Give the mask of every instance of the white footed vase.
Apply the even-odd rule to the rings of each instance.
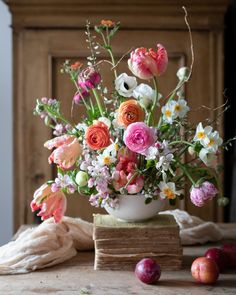
[[[116,208],[112,208],[107,205],[105,206],[105,210],[111,215],[120,220],[126,221],[129,222],[137,222],[149,219],[157,215],[157,213],[163,210],[166,204],[166,200],[163,200],[159,198],[157,200],[153,200],[149,203],[145,205],[145,200],[146,200],[145,196],[141,194],[137,194],[135,195],[117,195],[117,196],[119,200],[118,206]]]

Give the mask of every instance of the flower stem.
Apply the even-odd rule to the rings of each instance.
[[[148,114],[147,125],[150,126],[151,124],[152,119],[153,121],[153,115],[155,108],[156,105],[158,100],[158,88],[157,81],[156,77],[153,77],[153,81],[155,90],[156,93],[155,98],[153,102],[152,107],[151,107],[149,115]]]
[[[126,189],[129,184],[133,181],[135,177],[139,175],[139,173],[137,170],[132,176],[127,183],[124,188]]]
[[[182,143],[190,146],[193,147],[194,145],[187,141],[174,141],[168,144],[171,145]]]
[[[101,114],[102,117],[103,115],[103,108],[101,103],[100,98],[96,90],[96,89],[93,88],[92,91],[96,100],[100,114]]]
[[[88,104],[86,102],[77,84],[77,83],[73,77],[72,78],[72,79],[75,85],[77,90],[80,94],[83,102],[87,110],[91,109],[90,108]]]
[[[103,33],[101,31],[101,34],[105,47],[109,53],[110,55],[113,67],[113,71],[114,71],[115,78],[117,78],[117,72],[115,68],[116,63],[115,62],[114,56],[111,48],[110,43],[109,37],[107,37],[107,41]]]
[[[195,188],[196,185],[196,182],[195,182],[185,166],[178,161],[177,162],[186,176],[187,176]]]

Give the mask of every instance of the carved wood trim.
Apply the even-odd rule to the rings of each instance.
[[[5,0],[9,7],[13,15],[13,29],[34,28],[83,28],[87,18],[95,25],[101,18],[108,18],[122,21],[122,29],[187,29],[184,20],[184,13],[181,7],[184,4],[187,8],[189,13],[189,17],[192,29],[218,29],[223,28],[224,16],[229,0],[185,0],[184,2],[179,0],[128,0],[102,0],[98,1],[94,0],[57,0],[43,0],[39,1],[35,0]]]

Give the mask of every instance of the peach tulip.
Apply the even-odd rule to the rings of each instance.
[[[44,144],[45,147],[51,150],[55,147],[56,148],[49,157],[48,161],[49,161],[50,164],[53,163],[57,164],[60,168],[65,169],[63,170],[69,169],[75,164],[78,158],[81,154],[82,152],[82,148],[78,140],[75,136],[71,135],[63,135],[52,139],[48,141]]]
[[[67,202],[66,197],[63,192],[59,191],[53,192],[52,193],[51,186],[45,183],[40,188],[36,190],[34,194],[33,199],[31,202],[31,208],[32,212],[39,210],[40,210],[37,216],[40,216],[42,220],[49,219],[47,218],[53,217],[56,223],[60,222],[65,213],[66,209]]]

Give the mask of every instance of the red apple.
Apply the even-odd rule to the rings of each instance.
[[[200,257],[196,259],[195,259],[193,263],[192,262],[191,271],[192,275],[195,279],[197,282],[205,284],[212,284],[216,282],[218,278],[219,274],[219,269],[217,265],[213,259],[205,257]]]
[[[135,270],[135,274],[138,278],[140,280],[144,283],[148,284],[152,284],[156,283],[159,279],[161,275],[161,269],[159,264],[154,260],[150,258],[144,258],[136,264]]]
[[[228,258],[222,249],[216,248],[211,248],[207,250],[204,256],[208,258],[209,258],[213,259],[216,263],[218,267],[220,272],[222,272],[227,269],[228,265]]]
[[[229,244],[224,244],[222,247],[223,252],[225,253],[228,258],[229,264],[229,266],[234,268],[235,266],[236,268],[236,243],[227,243]]]

